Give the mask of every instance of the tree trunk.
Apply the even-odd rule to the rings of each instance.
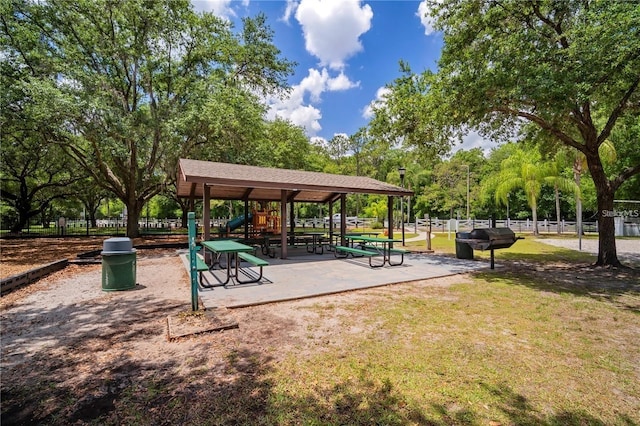
[[[594,152],[587,152],[586,155],[588,167],[596,189],[598,210],[599,251],[596,266],[615,267],[621,266],[617,256],[615,237],[615,232],[613,212],[615,191],[605,173],[596,147]]]
[[[622,264],[618,261],[615,239],[615,228],[613,212],[614,208],[614,194],[607,191],[601,191],[596,184],[597,193],[598,213],[599,248],[596,266],[618,267]]]
[[[29,218],[24,212],[20,211],[18,211],[18,219],[10,229],[11,233],[19,233],[26,225],[29,219]]]
[[[31,211],[31,205],[28,199],[28,191],[25,179],[22,179],[20,185],[20,193],[19,197],[15,201],[14,206],[18,214],[17,220],[11,228],[11,233],[19,233],[25,227],[32,216]]]
[[[11,233],[19,233],[28,226],[30,219],[43,212],[44,208],[33,210],[31,209],[31,205],[28,201],[22,202],[19,201],[15,207],[18,213],[18,220],[11,228]]]
[[[100,206],[100,202],[104,199],[100,198],[92,198],[84,201],[83,202],[85,209],[85,213],[88,217],[85,216],[85,220],[89,221],[92,227],[97,227],[97,212]]]
[[[533,207],[532,208],[533,228],[533,234],[536,236],[540,235],[539,234],[538,228],[537,213],[537,207],[535,206]]]
[[[195,199],[190,197],[191,198],[181,198],[175,197],[176,202],[177,202],[181,209],[181,223],[182,221],[181,228],[188,228],[188,212],[195,212]]]
[[[182,208],[181,211],[181,227],[184,228],[188,226],[188,210],[184,208]]]
[[[132,238],[136,238],[140,236],[140,233],[138,223],[141,214],[143,203],[135,199],[134,200],[130,200],[126,203],[127,207],[127,237]]]

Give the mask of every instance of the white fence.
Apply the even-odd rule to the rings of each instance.
[[[476,219],[466,220],[431,218],[431,226],[432,232],[450,232],[469,231],[475,228],[491,227],[490,219]],[[557,233],[559,228],[561,233],[577,233],[577,225],[575,221],[564,221],[558,222],[544,219],[538,221],[538,231],[545,233]],[[496,227],[510,227],[514,232],[525,233],[533,232],[533,220],[496,220]],[[329,228],[329,220],[325,218],[309,218],[301,219],[295,218],[295,228]],[[346,217],[346,224],[348,228],[370,228],[378,219],[372,218]],[[405,223],[405,230],[411,232],[425,231],[429,225],[429,219],[418,219],[414,222]],[[583,231],[597,233],[597,222],[583,222]],[[223,218],[216,218],[211,221],[211,227],[224,226],[229,219]],[[334,220],[334,226],[339,226],[339,221]],[[395,229],[400,228],[399,224],[394,224]],[[286,226],[290,226],[288,220]],[[385,227],[388,225],[385,220]]]
[[[475,228],[491,227],[490,219],[475,219],[467,220],[430,218],[432,232],[450,232],[469,231]],[[560,233],[576,234],[577,225],[575,221],[563,221],[559,222],[543,219],[538,221],[538,231],[545,233],[557,233],[559,228]],[[533,232],[533,221],[529,219],[523,220],[501,219],[496,221],[496,227],[510,227],[514,232],[525,233]],[[140,228],[173,229],[181,227],[180,219],[140,219],[139,224]],[[329,218],[295,218],[295,224],[296,228],[329,228]],[[346,224],[348,228],[370,228],[378,220],[374,218],[347,217]],[[405,230],[412,232],[425,231],[429,225],[429,219],[418,219],[414,222],[405,222]],[[115,219],[107,220],[97,220],[98,227],[126,227],[126,222],[121,219]],[[583,222],[583,232],[598,233],[596,221]],[[230,220],[227,218],[212,218],[211,227],[223,227]],[[86,227],[86,221],[77,221],[77,227]],[[334,219],[334,226],[339,226],[339,221]],[[67,221],[67,227],[72,226],[72,221]],[[398,229],[400,224],[395,224],[394,228]],[[626,232],[623,235],[636,235]],[[288,220],[286,226],[290,226]]]
[[[491,227],[491,219],[475,219],[467,220],[447,219],[431,218],[431,222],[432,232],[448,232],[469,231],[475,228],[484,228]],[[538,231],[545,233],[577,233],[577,223],[574,221],[551,221],[544,219],[538,221]],[[495,227],[509,227],[515,232],[524,233],[533,232],[533,221],[529,219],[523,220],[501,219],[503,220],[496,220]],[[584,232],[598,232],[596,221],[591,221],[582,223]],[[414,229],[421,228],[423,229],[429,227],[429,219],[418,219],[416,224],[413,225]]]

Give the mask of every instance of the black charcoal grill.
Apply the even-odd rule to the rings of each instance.
[[[497,228],[476,228],[468,233],[458,233],[456,240],[456,244],[466,244],[473,250],[491,250],[491,269],[494,269],[494,250],[498,249],[509,248],[519,239],[523,239],[523,237],[516,237],[515,233],[509,228]]]

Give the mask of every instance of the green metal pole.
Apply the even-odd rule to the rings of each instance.
[[[188,212],[188,227],[189,249],[190,268],[191,290],[192,311],[199,311],[198,300],[197,265],[196,258],[197,254],[196,251],[196,235],[195,212]]]

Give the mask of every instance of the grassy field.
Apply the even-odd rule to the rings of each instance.
[[[512,247],[495,251],[496,258],[499,258],[518,261],[530,261],[543,263],[548,261],[557,262],[561,261],[574,262],[594,262],[596,257],[588,253],[554,247],[549,245],[541,244],[536,240],[545,238],[545,236],[535,237],[530,234],[526,234],[523,239],[518,240]],[[432,249],[439,253],[455,254],[455,233],[451,234],[450,239],[447,233],[436,233],[431,242]],[[474,257],[480,259],[489,259],[490,255],[490,251],[481,251],[475,250]],[[410,247],[425,247],[426,243],[423,241],[406,243]],[[554,233],[551,238],[576,238],[573,236],[558,236]],[[589,238],[597,240],[597,237]]]
[[[447,289],[430,289],[418,296],[401,296],[374,306],[355,305],[350,308],[369,330],[362,335],[336,338],[343,342],[313,356],[301,358],[294,355],[280,365],[273,378],[276,385],[270,401],[275,423],[300,424],[537,424],[635,424],[639,421],[638,342],[638,315],[595,300],[571,295],[545,294],[508,279],[480,279],[469,284],[457,285]],[[358,326],[350,316],[345,316],[341,328],[348,330]]]
[[[499,273],[487,272],[476,275],[471,281],[444,287],[416,287],[416,291],[378,295],[374,304],[370,299],[343,308],[339,326],[328,347],[311,356],[303,357],[293,354],[273,372],[274,391],[270,397],[273,422],[284,424],[364,424],[593,425],[631,425],[640,422],[640,296],[636,291],[617,291],[605,298],[579,288],[554,287],[554,275],[530,275],[522,271],[508,269]],[[589,262],[592,256],[543,245],[529,239],[500,252],[501,258],[565,262]],[[453,242],[445,237],[432,241],[438,249],[454,250]],[[335,307],[325,307],[322,315],[334,315]]]
[[[589,287],[576,273],[593,260],[591,255],[543,245],[529,237],[496,255],[507,265],[444,285],[420,283],[389,287],[331,304],[319,303],[300,309],[313,310],[320,320],[306,324],[306,336],[278,362],[271,362],[252,352],[246,357],[241,349],[231,349],[226,357],[230,371],[243,373],[226,398],[218,404],[173,407],[173,411],[204,410],[195,416],[201,424],[339,425],[640,425],[640,294],[625,274],[621,287],[615,275],[603,275],[612,282]],[[432,243],[438,252],[455,252],[454,240],[439,234]],[[140,404],[123,404],[137,411]],[[562,265],[559,269],[548,266],[551,262]],[[524,266],[513,267],[513,263],[526,262]]]

